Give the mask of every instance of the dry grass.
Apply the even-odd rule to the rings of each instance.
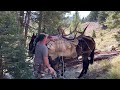
[[[112,65],[108,62],[110,61],[105,60],[103,61],[94,62],[94,64],[92,65],[90,65],[88,73],[82,78],[84,79],[104,79],[104,78],[111,66]]]
[[[111,65],[112,65],[108,73],[108,78],[113,79],[120,79],[120,55],[116,57],[111,61]]]
[[[96,62],[95,61],[93,65],[90,65],[89,70],[89,74],[86,75],[82,78],[87,79],[120,79],[120,56],[116,56],[115,58],[114,56],[112,60],[105,60]],[[119,43],[118,42],[115,37],[115,35],[118,35],[119,28],[117,31],[117,29],[115,30],[110,30],[112,31],[106,30],[100,30],[96,31],[96,35],[97,37],[95,39],[96,44],[96,48],[103,51],[107,50],[111,47],[110,46],[117,44],[115,43]],[[89,33],[90,36],[90,33],[92,37],[92,33],[93,32]],[[119,49],[120,49],[120,47],[116,47]]]
[[[120,56],[117,56],[111,60],[105,60],[96,62],[95,61],[93,65],[90,65],[89,69],[88,74],[87,74],[81,78],[84,79],[120,79]]]
[[[114,56],[112,60],[106,60],[94,62],[94,64],[89,66],[89,68],[88,72],[84,77],[83,75],[82,79],[120,79],[120,56],[116,56],[115,58]],[[117,44],[115,43],[119,43],[118,42],[115,37],[115,35],[118,35],[118,31],[120,30],[115,29],[117,30],[110,30],[112,31],[106,30],[97,30],[96,32],[96,36],[95,40],[96,44],[96,48],[103,51],[110,49],[111,46]],[[86,32],[85,36],[86,35],[92,36],[92,32]],[[119,49],[120,49],[120,47],[116,47]]]
[[[89,66],[89,68],[88,73],[81,78],[82,79],[120,79],[120,55],[115,57],[111,60],[107,60],[107,59],[102,61],[98,61],[94,62],[94,64]],[[77,75],[78,77],[82,69],[82,65],[80,63],[80,65],[72,67],[66,68],[65,77],[65,79],[76,79]],[[48,76],[46,77],[44,77],[48,79],[52,77]]]
[[[115,35],[119,35],[118,34],[119,29],[114,29],[110,31],[109,29],[105,30],[100,30],[100,27],[99,29],[95,29],[96,36],[95,40],[96,44],[96,48],[103,51],[106,50],[108,50],[112,45],[117,43],[118,42],[115,37]],[[90,27],[86,30],[85,35],[90,36],[92,36],[93,31]],[[66,29],[66,34],[70,33],[69,32],[69,29]],[[93,27],[93,26],[91,23],[92,27]]]
[[[96,37],[98,38],[95,38],[96,46],[96,48],[103,51],[104,50],[113,42],[116,40],[113,38],[112,39],[112,34],[108,35],[108,31],[98,31],[100,32],[96,32]],[[101,36],[101,32],[102,34],[104,36]]]
[[[96,48],[103,51],[106,50],[110,49],[111,46],[117,44],[115,43],[119,43],[116,41],[116,38],[114,36],[118,34],[118,32],[117,34],[118,30],[110,30],[112,31],[106,30],[99,30],[101,31],[97,31],[96,34],[95,43],[96,41]]]

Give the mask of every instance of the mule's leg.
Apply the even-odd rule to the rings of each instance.
[[[85,67],[84,65],[85,71],[84,73],[86,74],[89,66],[89,62],[88,57],[85,62]]]
[[[83,61],[83,67],[81,72],[79,76],[77,77],[80,78],[83,76],[85,69],[85,59],[84,57],[82,63]]]
[[[89,61],[90,64],[93,64],[94,60],[94,54],[95,48],[94,48],[91,53],[90,56],[91,59]]]
[[[77,78],[81,78],[82,77],[84,73],[84,69],[83,68],[80,74]]]
[[[79,76],[77,77],[80,78],[85,74],[85,62],[83,62],[83,68]]]
[[[61,76],[65,76],[64,75],[63,73],[65,72],[66,69],[65,64],[64,62],[64,66],[62,62],[62,64],[61,75]]]
[[[84,56],[83,57],[83,68],[79,76],[77,77],[80,78],[85,74],[87,73],[87,71],[89,64],[88,57]]]
[[[60,72],[58,70],[54,70],[56,71],[56,76],[53,75],[52,78],[53,79],[59,78],[60,76]]]
[[[60,58],[61,69],[62,67],[61,72],[61,76],[65,77],[64,76],[64,73],[66,68],[65,63],[62,56]]]
[[[57,77],[58,79],[59,74],[58,76],[59,72],[57,69],[57,65],[58,66],[56,62],[57,62],[57,59],[53,60],[52,60],[51,56],[48,56],[49,62],[51,66],[55,71],[57,75]],[[52,76],[52,79],[56,78],[55,76]]]
[[[59,66],[59,63],[58,63],[54,66],[55,72],[56,70],[57,78],[61,77],[60,76],[60,71],[58,70]]]
[[[51,67],[55,70],[56,74],[56,78],[58,78],[60,77],[60,73],[58,69],[59,67],[59,63],[54,64],[56,65],[52,64]],[[54,76],[51,78],[55,78]]]

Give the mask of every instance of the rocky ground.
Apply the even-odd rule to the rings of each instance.
[[[117,52],[116,54],[114,50],[115,55],[114,53],[113,55],[113,52],[109,53],[111,52],[107,53],[109,52],[104,52],[96,51],[100,53],[99,54],[97,53],[96,52],[95,57],[99,56],[97,57],[99,58],[94,58],[97,60],[95,60],[93,65],[89,65],[88,73],[81,78],[82,79],[103,79],[104,77],[104,73],[108,73],[107,72],[110,67],[110,65],[108,64],[103,63],[103,65],[99,64],[101,61],[100,60],[104,60],[108,62],[114,57],[119,55],[120,53],[119,54],[120,51],[115,51]],[[82,69],[82,64],[75,64],[77,65],[67,67],[65,73],[64,74],[64,78],[62,76],[61,79],[78,79],[77,78],[79,75]],[[47,74],[41,79],[52,79],[50,75],[48,74]],[[107,55],[108,58],[106,58]],[[102,59],[101,58],[102,56]]]
[[[82,65],[75,65],[77,66],[67,67],[65,73],[64,72],[64,77],[60,77],[60,79],[77,79],[78,75],[79,75],[82,68]],[[41,79],[52,79],[51,76],[52,75],[47,74]]]

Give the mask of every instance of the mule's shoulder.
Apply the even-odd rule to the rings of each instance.
[[[90,40],[94,41],[94,38],[90,36],[84,36],[81,38]]]

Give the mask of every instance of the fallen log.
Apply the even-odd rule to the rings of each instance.
[[[95,55],[94,60],[95,62],[97,60],[108,59],[113,56],[115,56],[119,54],[119,52],[110,52],[112,53],[105,54],[101,54]]]
[[[96,53],[94,59],[94,61],[105,60],[105,59],[109,59],[113,56],[115,56],[119,54],[120,54],[120,50],[118,51],[114,51],[110,52],[106,51],[97,51],[101,53]],[[77,59],[68,59],[64,58],[64,62],[66,65],[66,67],[69,67],[74,66],[80,64],[82,64],[82,57],[78,58],[80,59],[75,58]]]
[[[120,51],[118,52],[114,51],[116,52],[101,52],[101,54],[95,54],[94,61],[96,61],[108,59],[112,57],[113,56],[114,56],[118,55]],[[74,66],[80,64],[82,64],[82,58],[78,59],[80,60],[74,59],[73,60],[71,59],[72,60],[66,59],[66,63],[65,61],[66,64],[66,67],[69,67]]]
[[[82,64],[82,61],[80,61],[76,60],[76,61],[69,63],[66,64],[66,67],[69,67],[74,66],[80,64]]]
[[[100,54],[102,52],[99,50],[95,50],[94,54]]]

